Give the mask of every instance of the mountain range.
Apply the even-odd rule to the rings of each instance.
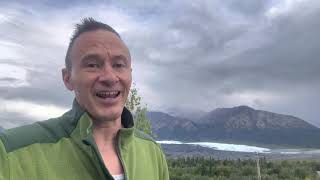
[[[320,148],[320,129],[317,127],[299,118],[293,116],[280,114],[261,110],[256,110],[247,106],[238,106],[231,108],[218,108],[210,112],[205,113],[197,118],[189,118],[173,116],[166,113],[153,111],[146,113],[151,122],[153,131],[156,135],[158,140],[168,140],[212,142],[214,141],[246,144],[267,145],[272,145],[290,147],[295,147]]]
[[[317,127],[299,118],[293,116],[280,114],[261,110],[256,110],[247,106],[239,106],[231,108],[218,108],[210,112],[196,116],[189,116],[193,118],[182,117],[170,115],[166,113],[153,111],[147,112],[147,116],[150,120],[152,125],[152,131],[156,134],[157,140],[174,140],[191,142],[225,142],[230,143],[264,145],[270,146],[271,145],[291,147],[320,148],[320,129]],[[0,125],[0,132],[4,130]]]

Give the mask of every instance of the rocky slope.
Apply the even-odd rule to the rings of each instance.
[[[260,110],[256,110],[247,106],[240,106],[232,108],[219,108],[212,111],[195,121],[199,124],[219,127],[223,126],[227,131],[230,131],[242,129],[248,130],[267,129],[292,129],[296,128],[303,129],[312,129],[316,127],[300,119],[293,116],[277,114],[275,113]]]
[[[150,120],[152,125],[152,129],[160,139],[171,139],[172,137],[173,136],[182,138],[189,132],[197,131],[199,129],[196,124],[190,120],[183,118],[175,117],[165,113],[159,112],[149,112],[148,111],[147,116]]]
[[[247,106],[240,106],[232,108],[218,108],[204,115],[197,119],[189,119],[171,116],[165,113],[157,112],[149,112],[148,116],[153,126],[153,130],[157,135],[158,139],[164,139],[188,141],[220,141],[236,143],[271,145],[276,145],[298,147],[320,147],[320,129],[310,124],[303,120],[293,116],[278,114],[260,110],[256,110]]]

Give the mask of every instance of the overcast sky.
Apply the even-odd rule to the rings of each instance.
[[[8,128],[61,115],[65,111],[70,108],[73,98],[73,93],[66,90],[61,80],[61,69],[64,65],[64,58],[74,24],[84,17],[93,17],[114,27],[121,35],[131,51],[133,64],[133,78],[140,94],[150,110],[180,113],[210,111],[219,107],[232,107],[240,105],[246,105],[259,109],[296,116],[314,124],[320,126],[320,58],[320,0],[212,0],[202,1],[184,0],[162,1],[158,0],[88,1],[77,1],[49,0],[40,2],[12,0],[8,2],[0,2],[0,126]]]

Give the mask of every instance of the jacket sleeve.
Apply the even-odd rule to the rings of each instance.
[[[8,156],[3,143],[0,137],[0,180],[8,180],[10,179],[9,174],[9,169]]]
[[[163,161],[162,165],[163,169],[162,174],[162,178],[160,179],[165,180],[169,180],[170,179],[169,176],[168,166],[166,160],[165,156],[162,151],[162,163]]]

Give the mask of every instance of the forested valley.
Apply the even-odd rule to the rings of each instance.
[[[257,168],[257,160],[252,159],[246,160],[216,160],[212,158],[207,158],[193,157],[195,158],[190,158],[168,159],[168,163],[170,174],[170,179],[173,180],[257,180],[258,175]],[[275,160],[269,161],[264,158],[259,158],[260,175],[262,180],[307,180],[320,179],[320,176],[317,175],[317,171],[320,171],[320,160]]]

